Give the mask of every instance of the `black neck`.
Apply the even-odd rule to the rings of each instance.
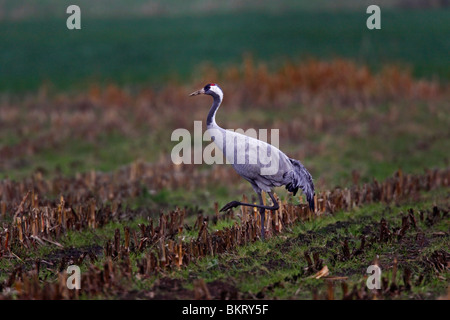
[[[215,122],[215,115],[221,103],[221,100],[219,96],[213,96],[213,98],[214,100],[210,110],[207,117],[207,124],[208,126]]]

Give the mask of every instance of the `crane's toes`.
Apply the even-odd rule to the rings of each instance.
[[[220,208],[220,212],[223,212],[228,210],[232,208],[234,208],[240,205],[240,202],[238,201],[233,201],[226,204],[221,210]]]

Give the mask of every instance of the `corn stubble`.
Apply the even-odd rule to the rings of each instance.
[[[207,256],[219,255],[249,243],[259,241],[260,221],[257,211],[243,209],[213,218],[199,214],[193,226],[189,228],[185,221],[186,211],[179,209],[166,213],[161,213],[157,221],[150,219],[148,224],[140,224],[138,229],[126,227],[122,230],[116,229],[113,238],[107,240],[102,251],[85,253],[70,261],[75,264],[85,264],[87,269],[82,275],[81,291],[67,289],[65,283],[67,276],[65,269],[69,263],[63,259],[59,267],[60,272],[56,281],[48,281],[39,276],[39,268],[48,262],[37,259],[33,267],[21,263],[12,271],[3,287],[14,291],[18,298],[29,299],[58,299],[77,298],[81,292],[89,297],[119,293],[124,289],[124,279],[138,278],[143,279],[166,274],[171,270],[183,268],[190,263]],[[36,250],[40,247],[50,245],[62,247],[58,240],[69,231],[94,230],[100,228],[110,221],[125,220],[136,213],[113,204],[97,203],[95,199],[83,203],[84,197],[76,194],[79,189],[66,197],[61,196],[59,201],[41,203],[38,196],[41,190],[37,188],[22,195],[24,184],[3,181],[0,185],[0,192],[6,200],[5,216],[11,215],[11,221],[3,224],[0,230],[0,259],[10,261],[21,259],[14,253],[23,250]],[[315,215],[310,212],[306,204],[295,205],[282,201],[279,210],[267,214],[266,224],[267,238],[273,237],[299,221],[314,219],[324,215],[374,202],[394,203],[417,195],[422,191],[450,185],[450,170],[429,170],[423,175],[405,175],[400,171],[394,176],[382,182],[377,181],[354,187],[321,192],[317,196],[318,209]],[[416,227],[416,215],[411,211],[402,218],[401,227],[393,231],[382,218],[378,238],[362,241],[359,248],[350,249],[347,242],[342,243],[342,254],[337,258],[344,261],[362,252],[371,241],[385,242],[401,240],[407,229]],[[305,258],[309,265],[304,272],[316,278],[327,279],[329,271],[316,252],[312,258],[305,252]],[[424,262],[439,272],[447,268],[445,252],[438,252]],[[208,224],[217,222],[222,219],[231,219],[235,221],[233,226],[211,232]],[[440,211],[436,208],[425,217],[422,213],[418,218],[431,224],[440,219]],[[345,297],[364,298],[356,288]],[[403,277],[407,286],[410,286],[411,273],[405,270]],[[185,227],[196,231],[198,236],[187,236],[184,232]],[[388,291],[395,292],[395,274]],[[129,255],[140,255],[141,259],[133,260]],[[208,296],[207,291],[200,289],[204,296]],[[50,183],[41,181],[42,187]],[[101,258],[103,265],[96,263]],[[329,288],[328,296],[333,297]],[[7,298],[9,294],[3,294],[3,298]]]

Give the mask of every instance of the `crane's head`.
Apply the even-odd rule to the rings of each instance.
[[[207,84],[205,87],[190,94],[190,96],[194,96],[202,94],[211,95],[211,96],[220,98],[221,101],[223,97],[223,93],[221,89],[218,85],[214,83],[209,83],[211,84]]]

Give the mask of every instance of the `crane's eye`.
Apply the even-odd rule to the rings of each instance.
[[[209,85],[207,85],[204,87],[204,91],[207,92],[209,90],[210,90],[211,85],[207,84]]]

